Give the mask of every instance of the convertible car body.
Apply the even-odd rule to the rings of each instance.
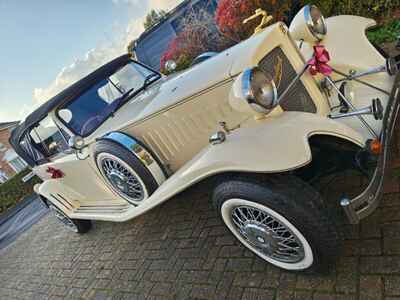
[[[289,28],[281,22],[265,27],[252,37],[174,77],[167,77],[131,59],[129,54],[123,55],[110,62],[55,96],[26,118],[13,133],[11,142],[17,152],[44,181],[34,189],[63,222],[79,233],[86,231],[90,220],[125,221],[144,213],[198,182],[215,178],[214,203],[225,223],[243,244],[265,260],[285,269],[302,270],[319,267],[321,263],[315,258],[329,254],[322,244],[335,236],[332,250],[340,238],[334,220],[327,222],[327,211],[305,199],[319,193],[311,187],[310,178],[328,168],[320,162],[336,158],[333,164],[361,170],[369,176],[370,185],[356,198],[343,197],[336,202],[350,223],[357,223],[375,209],[380,198],[390,141],[398,111],[399,85],[396,60],[385,57],[366,39],[365,30],[375,24],[374,20],[353,16],[336,16],[324,20],[315,6],[307,6],[300,11]],[[311,218],[319,226],[329,229],[328,237],[316,237],[300,219]]]

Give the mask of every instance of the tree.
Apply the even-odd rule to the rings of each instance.
[[[291,0],[219,0],[216,14],[215,21],[221,33],[233,40],[237,42],[246,39],[254,33],[254,28],[260,23],[261,19],[255,19],[243,25],[244,20],[254,14],[256,9],[261,8],[274,17],[273,22],[281,21],[285,21],[288,12],[291,6]]]
[[[151,9],[151,10],[147,15],[143,24],[143,25],[146,30],[150,28],[161,21],[167,14],[164,10],[159,10]]]
[[[235,43],[221,34],[215,24],[213,15],[205,9],[197,10],[191,7],[185,17],[181,22],[182,31],[178,33],[176,37],[171,41],[167,49],[162,56],[160,61],[161,71],[167,75],[168,71],[163,69],[166,61],[173,60],[177,63],[177,69],[174,71],[179,71],[188,67],[189,67],[194,58],[203,53],[211,51],[219,52],[233,45]]]

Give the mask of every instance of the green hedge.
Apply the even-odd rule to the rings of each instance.
[[[394,42],[400,34],[400,0],[302,0],[303,4],[311,3],[316,5],[321,8],[325,16],[342,15],[357,15],[372,18],[376,20],[379,26],[368,31],[367,35],[370,41],[378,45],[389,42]]]
[[[30,171],[28,169],[18,174],[6,182],[0,185],[0,214],[16,204],[18,202],[24,197],[29,195],[33,193],[33,186],[38,183],[41,182],[39,178],[35,176],[26,183],[22,182],[22,178],[27,175]]]
[[[383,25],[376,28],[372,29],[367,32],[367,35],[370,41],[378,45],[383,43],[394,42],[400,34],[400,20],[393,20]]]
[[[303,0],[303,4],[310,3],[315,4],[322,9],[326,16],[339,15],[347,14],[348,15],[356,15],[373,18],[379,21],[383,22],[391,19],[397,9],[398,11],[400,7],[400,0]]]

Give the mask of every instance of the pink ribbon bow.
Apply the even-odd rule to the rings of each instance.
[[[64,176],[64,173],[60,170],[57,169],[53,167],[48,167],[46,171],[46,172],[50,174],[52,179],[56,179],[65,177]]]
[[[314,49],[314,57],[307,63],[310,67],[310,74],[314,76],[320,73],[326,76],[329,76],[332,72],[332,68],[327,64],[330,60],[330,56],[328,52],[323,45],[317,45],[313,47]]]

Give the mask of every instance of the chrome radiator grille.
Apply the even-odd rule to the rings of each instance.
[[[277,47],[269,53],[260,61],[259,66],[262,70],[272,75],[278,90],[278,95],[282,94],[297,74],[284,53],[281,48]],[[290,90],[280,104],[282,108],[287,111],[300,111],[314,113],[316,112],[316,107],[312,99],[305,88],[302,82],[298,81]]]

